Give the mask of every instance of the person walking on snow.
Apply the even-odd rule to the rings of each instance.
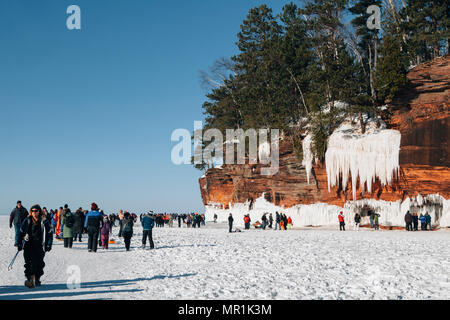
[[[18,248],[19,242],[20,228],[22,224],[22,223],[28,216],[29,215],[27,210],[24,206],[23,208],[21,201],[17,201],[16,206],[12,211],[10,215],[9,224],[10,229],[14,224],[15,234],[15,239],[14,246]]]
[[[62,215],[61,224],[63,227],[63,232],[64,248],[72,248],[73,242],[73,226],[75,222],[75,220],[74,216],[71,211],[68,207],[68,205],[66,204],[63,211]]]
[[[73,241],[77,241],[76,240],[78,236],[79,242],[82,242],[82,238],[84,222],[84,214],[82,208],[80,208],[75,212],[74,216],[75,220],[73,227]]]
[[[420,218],[419,219],[421,223],[421,229],[422,231],[426,230],[426,220],[425,216],[422,215],[424,214],[420,214]]]
[[[249,230],[250,228],[250,224],[251,220],[249,216],[249,214],[248,214],[244,216],[244,222],[245,230]]]
[[[368,215],[369,213],[370,224],[370,226],[373,230],[374,226],[375,212],[373,210],[369,210]]]
[[[359,231],[359,228],[361,220],[361,216],[357,213],[356,212],[354,219],[355,223],[354,228],[355,231]]]
[[[404,218],[406,225],[406,231],[412,231],[412,220],[413,222],[412,214],[411,216],[409,209],[405,215],[405,218]]]
[[[109,238],[112,233],[112,224],[108,216],[104,216],[103,219],[103,225],[100,232],[101,236],[101,245],[103,249],[108,249],[109,239]]]
[[[228,218],[229,228],[229,233],[233,232],[232,231],[233,222],[234,220],[231,213],[230,213]]]
[[[273,217],[272,213],[270,213],[269,218],[269,224],[268,228],[272,229],[273,227]]]
[[[31,215],[24,220],[20,228],[19,237],[18,251],[24,250],[25,274],[26,279],[25,284],[30,289],[41,285],[40,279],[44,273],[44,269],[45,265],[44,260],[45,252],[49,252],[51,250],[53,239],[52,229],[50,220],[46,219],[42,219],[42,211],[40,205],[35,205],[30,208]]]
[[[412,214],[412,219],[414,227],[413,231],[414,229],[414,231],[418,231],[418,226],[419,218],[417,214],[417,212],[414,212],[413,216]]]
[[[122,234],[124,239],[126,251],[129,251],[130,249],[131,239],[133,235],[133,224],[134,226],[133,220],[131,216],[127,211],[124,216],[123,222],[123,227]]]
[[[155,222],[154,217],[149,215],[150,214],[147,214],[143,216],[142,222],[143,232],[142,245],[142,249],[145,249],[147,236],[148,237],[150,246],[150,249],[154,249],[154,243],[152,237],[152,229],[154,228]],[[179,219],[181,219],[180,216]]]
[[[262,217],[261,216],[262,224],[261,228],[262,228],[264,231],[267,225],[267,216],[266,218],[267,213],[264,213]]]
[[[288,222],[287,216],[283,213],[282,215],[283,225],[284,230],[287,230]]]
[[[426,221],[426,229],[427,231],[429,226],[429,230],[432,231],[431,217],[428,213],[427,211],[425,215]]]
[[[278,211],[276,211],[275,224],[275,229],[276,231],[278,227],[279,230],[281,230],[281,226],[280,224],[281,220],[280,215]]]
[[[345,231],[345,225],[344,216],[342,211],[341,210],[338,216],[338,218],[340,226],[340,231]]]
[[[99,234],[100,228],[102,227],[103,219],[102,215],[99,211],[97,204],[93,203],[91,205],[91,211],[87,215],[85,219],[85,228],[87,228],[88,236],[88,252],[96,252],[97,250]]]
[[[376,213],[375,212],[374,221],[374,226],[375,230],[379,230],[379,217],[380,215]]]
[[[124,215],[123,210],[120,210],[119,215],[119,232],[118,237],[122,237],[122,222],[124,218]]]

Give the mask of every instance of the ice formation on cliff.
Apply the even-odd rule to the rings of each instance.
[[[390,184],[394,176],[398,174],[399,164],[399,156],[401,135],[399,131],[385,129],[383,125],[379,128],[376,127],[375,121],[368,121],[365,134],[362,134],[359,124],[355,125],[348,121],[346,121],[329,137],[325,159],[328,181],[328,190],[339,184],[340,179],[342,179],[342,185],[346,186],[351,173],[353,200],[356,200],[356,194],[357,178],[359,177],[361,188],[364,192],[364,184],[367,183],[367,192],[372,193],[372,183],[377,177],[383,186]]]
[[[361,224],[369,224],[369,217],[365,215],[365,208],[370,208],[380,215],[380,224],[386,226],[404,226],[404,216],[408,210],[413,213],[424,214],[427,212],[431,215],[433,226],[450,227],[450,201],[437,194],[407,198],[393,202],[373,199],[365,199],[354,201],[348,201],[341,207],[324,203],[317,203],[306,205],[298,205],[288,208],[281,207],[273,204],[267,201],[263,194],[250,206],[249,200],[244,203],[229,204],[229,209],[224,209],[224,205],[213,203],[207,204],[205,213],[207,220],[212,220],[215,213],[220,221],[226,223],[229,213],[233,213],[235,224],[239,226],[243,225],[243,221],[244,215],[249,214],[253,223],[259,220],[261,223],[261,217],[263,213],[267,212],[275,215],[276,211],[281,212],[292,218],[294,227],[315,226],[334,226],[338,225],[338,212],[343,211],[346,223],[350,225],[354,224],[354,217],[355,213],[363,214]]]
[[[268,158],[270,155],[270,143],[266,141],[260,144],[258,150],[258,155],[260,160]]]
[[[311,148],[312,139],[312,135],[310,133],[302,140],[303,158],[302,165],[306,167],[305,168],[307,176],[307,181],[309,185],[310,182],[310,177],[312,168],[312,164],[314,157]]]

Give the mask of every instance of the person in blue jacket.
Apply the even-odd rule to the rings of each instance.
[[[148,237],[150,245],[150,249],[154,249],[154,243],[152,237],[152,230],[155,224],[155,221],[153,216],[149,214],[146,214],[142,216],[142,220],[141,222],[143,229],[142,248],[145,249],[147,237]]]
[[[88,236],[88,252],[96,252],[97,250],[99,235],[99,231],[103,224],[103,217],[98,208],[97,204],[93,203],[91,205],[91,210],[86,216],[84,225],[87,230]]]
[[[424,217],[421,213],[419,219],[421,223],[421,230],[426,230],[426,220],[425,215]]]

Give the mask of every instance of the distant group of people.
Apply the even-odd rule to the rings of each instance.
[[[252,225],[255,229],[261,229],[265,230],[266,228],[270,229],[279,230],[287,230],[288,228],[292,228],[292,221],[291,217],[288,217],[284,214],[276,211],[275,216],[275,221],[272,213],[263,213],[261,218],[261,222],[257,221]],[[251,219],[249,214],[246,214],[243,219],[244,221],[244,229],[249,231],[251,224]],[[228,218],[229,232],[232,232],[233,222],[234,224],[234,219],[231,212]],[[214,218],[214,222],[218,221],[217,220],[217,216],[215,213]],[[276,226],[273,228],[274,221]]]
[[[432,227],[431,216],[426,211],[425,215],[422,214],[421,213],[419,217],[416,211],[412,215],[409,210],[405,215],[406,231],[418,231],[418,226],[420,221],[421,225],[421,230],[424,231],[428,230],[432,231]]]

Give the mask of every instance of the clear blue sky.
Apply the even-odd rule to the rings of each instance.
[[[250,8],[265,3],[272,7],[277,14],[288,1],[242,0],[201,0],[179,1],[131,0],[0,0],[0,214],[9,213],[19,198],[27,208],[36,203],[52,208],[68,203],[71,208],[88,207],[93,200],[108,212],[115,212],[121,208],[136,212],[152,209],[160,211],[203,211],[198,180],[203,173],[187,165],[175,166],[170,159],[171,148],[176,144],[170,141],[172,130],[179,128],[193,129],[193,121],[203,119],[201,107],[205,93],[199,83],[199,70],[205,70],[217,59],[223,56],[228,57],[236,53],[235,41],[240,24]],[[66,8],[72,4],[80,5],[82,17],[82,31],[66,29]]]

